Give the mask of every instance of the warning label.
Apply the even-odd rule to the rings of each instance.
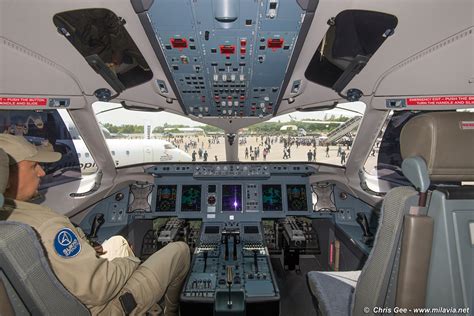
[[[406,101],[407,106],[438,105],[474,105],[474,96],[446,96],[442,97],[427,97],[407,98]]]
[[[46,106],[47,104],[47,98],[26,98],[6,97],[0,97],[0,106]]]
[[[474,129],[474,121],[461,121],[460,123],[461,129],[466,130],[470,129],[468,130]]]

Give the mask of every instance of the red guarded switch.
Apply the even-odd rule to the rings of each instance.
[[[220,53],[225,55],[228,56],[235,53],[236,48],[235,45],[220,45]]]
[[[171,38],[170,41],[172,47],[177,49],[181,51],[185,48],[189,47],[188,46],[187,40],[184,38]]]
[[[267,41],[267,47],[272,49],[274,52],[277,48],[278,49],[283,47],[284,40],[281,38],[269,38]]]

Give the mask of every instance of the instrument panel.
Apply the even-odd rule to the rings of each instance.
[[[135,183],[130,186],[129,201],[127,207],[127,213],[139,218],[153,218],[163,216],[177,216],[181,218],[200,218],[211,221],[221,221],[245,219],[259,221],[264,217],[279,218],[289,215],[304,215],[313,211],[312,193],[308,176],[318,171],[316,167],[299,164],[280,164],[276,165],[258,164],[226,164],[187,165],[189,164],[163,164],[146,169],[145,172],[151,174],[155,177],[154,183]]]
[[[143,171],[153,176],[153,180],[145,182],[137,181],[124,187],[95,205],[80,224],[86,231],[90,230],[94,215],[100,213],[106,217],[101,233],[106,235],[117,233],[122,228],[136,220],[155,220],[173,217],[190,221],[214,222],[245,221],[261,222],[267,220],[278,220],[290,217],[323,218],[333,219],[337,223],[359,226],[354,220],[358,211],[363,211],[369,214],[372,207],[342,190],[335,184],[327,181],[310,183],[310,176],[318,174],[320,166],[300,163],[282,163],[278,164],[256,163],[224,163],[190,164],[162,163],[147,168]]]

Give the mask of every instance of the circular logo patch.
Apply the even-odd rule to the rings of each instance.
[[[72,230],[68,228],[62,228],[56,235],[54,241],[54,247],[57,254],[62,257],[67,258],[75,257],[81,250],[81,245],[78,238]]]

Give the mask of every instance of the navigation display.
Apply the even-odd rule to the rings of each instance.
[[[230,211],[241,212],[242,210],[242,186],[240,185],[223,185],[222,188],[222,211]]]
[[[283,210],[282,205],[282,190],[281,185],[262,185],[263,212],[264,211],[281,211]]]
[[[306,186],[304,185],[287,185],[288,206],[288,210],[291,211],[308,211],[307,202]]]
[[[181,211],[186,212],[200,212],[201,210],[201,186],[199,185],[183,185],[182,187],[181,210]]]
[[[175,185],[158,185],[157,188],[157,192],[156,211],[161,212],[174,212],[176,209],[176,198],[177,186]]]

